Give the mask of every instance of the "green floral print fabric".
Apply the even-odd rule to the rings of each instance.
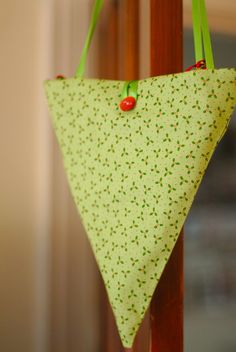
[[[119,109],[120,95],[124,82],[103,80],[76,78],[46,81],[45,88],[56,134],[63,154],[65,167],[72,194],[80,214],[103,278],[115,317],[122,342],[125,347],[131,347],[136,333],[140,325],[165,266],[170,256],[213,152],[226,130],[231,115],[236,103],[236,69],[220,69],[218,70],[199,70],[190,72],[150,78],[139,81],[137,106],[132,111],[124,112]]]

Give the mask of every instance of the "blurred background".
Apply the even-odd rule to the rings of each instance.
[[[102,352],[104,336],[114,332],[104,329],[104,288],[88,242],[69,192],[58,147],[51,127],[42,85],[44,79],[51,78],[60,73],[68,77],[73,76],[86,33],[92,1],[88,0],[0,0],[1,85],[0,90],[1,108],[0,151],[1,161],[0,194],[0,352]],[[230,128],[215,153],[185,226],[185,352],[236,352],[236,145],[236,115],[230,123]],[[213,45],[217,67],[234,67],[236,54],[236,0],[207,0],[210,26],[213,33]],[[140,78],[149,76],[149,1],[140,0]],[[98,51],[107,30],[101,21],[90,54],[87,75],[97,77],[99,72],[109,67],[109,56],[105,50],[102,64]],[[185,0],[184,5],[184,68],[194,63],[191,23],[191,0]]]

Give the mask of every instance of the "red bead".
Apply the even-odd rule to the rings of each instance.
[[[64,79],[66,78],[62,75],[58,75],[57,74],[56,79]]]
[[[136,103],[136,99],[134,97],[130,96],[129,96],[125,98],[124,98],[121,102],[119,106],[122,111],[127,111],[131,110],[135,107]]]
[[[206,69],[206,64],[205,60],[201,60],[197,62],[195,66],[197,67],[195,68]]]

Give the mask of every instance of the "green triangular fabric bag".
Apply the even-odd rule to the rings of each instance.
[[[80,214],[103,278],[113,310],[122,342],[125,347],[131,347],[136,333],[140,325],[165,266],[170,256],[213,152],[226,130],[233,110],[236,104],[236,69],[215,69],[210,67],[209,54],[208,69],[156,77],[138,81],[134,88],[137,99],[135,108],[127,112],[120,110],[121,93],[125,82],[93,79],[86,79],[79,77],[46,81],[45,88],[55,130],[64,159],[64,163],[71,191]],[[95,8],[98,17],[98,8],[102,1],[97,1]],[[126,90],[133,85],[126,84]]]

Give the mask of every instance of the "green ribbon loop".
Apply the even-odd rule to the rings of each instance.
[[[76,70],[76,72],[75,76],[81,79],[84,75],[87,58],[88,53],[96,26],[98,19],[100,13],[103,5],[103,0],[96,0],[94,4],[93,10],[88,32],[86,39],[85,44],[83,48],[79,64]]]
[[[138,86],[138,81],[136,80],[132,80],[134,81],[129,81],[125,82],[122,92],[121,97],[122,100],[129,96],[132,96],[136,101],[138,96],[137,92]]]
[[[193,26],[194,43],[195,53],[195,57],[196,63],[204,58],[204,54],[205,52],[206,66],[209,69],[214,69],[214,63],[213,54],[210,35],[209,29],[206,9],[205,0],[192,0],[192,4]],[[202,52],[204,48],[204,53]]]

